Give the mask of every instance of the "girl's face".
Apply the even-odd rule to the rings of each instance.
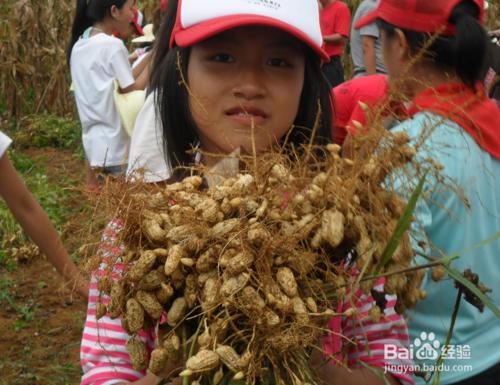
[[[259,153],[278,142],[292,126],[298,112],[305,74],[305,49],[299,41],[290,35],[277,29],[257,26],[235,28],[193,46],[190,55],[187,74],[187,81],[189,85],[189,107],[200,138],[202,149],[208,153],[227,154],[240,147],[247,153],[252,153],[252,130],[254,134],[255,148]]]
[[[384,62],[391,80],[399,80],[403,75],[408,63],[409,55],[409,47],[404,33],[400,30],[396,28],[394,36],[389,36],[382,28],[381,32],[382,46],[382,51]]]
[[[126,37],[131,35],[131,31],[132,29],[130,24],[134,16],[133,9],[135,4],[135,0],[127,0],[120,9],[114,5],[111,8],[111,15],[114,21],[114,31],[118,32],[120,36]]]

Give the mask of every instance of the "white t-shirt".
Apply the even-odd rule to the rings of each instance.
[[[0,157],[1,159],[12,142],[12,140],[7,136],[0,131]]]
[[[155,94],[151,93],[146,99],[144,104],[137,117],[132,135],[127,173],[128,178],[133,179],[142,179],[150,183],[163,181],[169,179],[172,174],[171,167],[169,162],[164,155],[162,134],[162,128],[158,110],[155,105]]]
[[[128,60],[128,53],[122,41],[104,33],[100,33],[90,37],[79,39],[73,48],[70,61],[71,75],[75,90],[75,96],[83,133],[83,144],[87,159],[92,167],[101,167],[121,165],[126,164],[129,141],[128,135],[122,128],[119,115],[114,103],[113,95],[114,89],[113,80],[117,80],[121,88],[126,88],[135,82],[130,64]]]

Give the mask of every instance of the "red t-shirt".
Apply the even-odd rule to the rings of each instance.
[[[161,0],[160,5],[160,12],[165,12],[167,10],[168,6],[168,1],[170,0]]]
[[[365,126],[367,118],[363,110],[358,103],[360,101],[373,108],[384,101],[388,91],[388,81],[386,75],[371,75],[353,79],[333,88],[334,111],[333,116],[332,135],[334,143],[342,145],[349,130],[350,123],[355,120]]]
[[[348,6],[343,2],[336,0],[320,11],[320,22],[322,34],[324,36],[328,36],[337,33],[347,38],[349,37],[350,30],[351,16]],[[345,44],[344,42],[336,43],[325,42],[325,50],[330,57],[335,56],[342,56]]]

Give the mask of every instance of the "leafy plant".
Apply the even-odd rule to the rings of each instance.
[[[32,147],[40,148],[49,147],[76,150],[81,146],[81,129],[78,121],[68,116],[63,117],[47,113],[36,115],[29,115],[19,120],[19,129],[13,134],[16,146],[21,148]]]

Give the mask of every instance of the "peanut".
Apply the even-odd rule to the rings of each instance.
[[[134,266],[133,265],[128,274],[129,278],[133,281],[137,281],[144,277],[152,268],[156,261],[156,254],[152,251],[148,250],[141,253],[140,257]]]
[[[181,242],[189,238],[193,235],[193,230],[192,226],[184,225],[180,225],[170,229],[166,235],[166,238],[174,242]]]
[[[219,345],[215,350],[219,357],[222,362],[232,371],[236,373],[241,369],[239,365],[241,358],[237,352],[230,346],[226,345]]]
[[[160,288],[156,290],[156,296],[158,300],[162,305],[166,303],[172,296],[174,294],[174,290],[171,285],[163,282],[160,284]]]
[[[197,354],[189,358],[186,362],[186,368],[194,373],[209,371],[219,366],[220,362],[219,355],[211,350],[200,350]]]
[[[112,284],[110,296],[110,301],[108,305],[108,311],[111,319],[117,318],[122,312],[123,308],[125,304],[125,292],[123,284],[119,282],[115,282]]]
[[[227,234],[234,230],[239,224],[240,223],[239,219],[235,218],[233,218],[218,223],[212,227],[212,236],[216,238],[219,238],[227,236]]]
[[[142,371],[146,366],[146,359],[147,353],[145,345],[140,341],[133,338],[128,340],[126,344],[126,348],[130,356],[133,368],[138,371]]]
[[[155,348],[151,353],[150,361],[149,365],[149,369],[153,374],[158,375],[159,375],[166,365],[168,360],[168,354],[166,350],[162,348]]]
[[[105,305],[101,303],[98,303],[96,306],[96,314],[95,316],[97,320],[101,319],[107,312],[107,309]]]
[[[130,298],[127,302],[126,306],[126,310],[125,319],[127,320],[127,324],[129,331],[133,334],[137,333],[138,331],[142,329],[144,322],[144,310],[138,301],[134,298]]]
[[[250,277],[247,273],[242,273],[237,276],[229,278],[223,282],[222,286],[220,291],[223,296],[229,297],[233,295],[237,292],[245,287]]]
[[[142,290],[154,290],[160,287],[162,282],[164,278],[164,275],[158,271],[157,270],[153,270],[148,273],[139,281],[138,288]]]
[[[242,251],[229,260],[226,267],[227,270],[230,274],[235,275],[239,274],[247,270],[251,266],[254,261],[254,257],[252,253],[247,251]]]
[[[219,294],[220,284],[217,278],[208,278],[204,285],[203,292],[203,298],[204,300],[202,304],[202,308],[204,311],[208,311],[219,302],[220,297]]]
[[[280,267],[277,272],[277,281],[282,289],[288,297],[293,297],[297,296],[298,292],[297,285],[294,275],[291,269],[287,267]]]
[[[143,230],[146,237],[150,239],[153,242],[160,242],[164,240],[166,234],[165,230],[161,227],[160,223],[154,220],[144,220]]]
[[[173,302],[167,314],[167,323],[173,327],[177,325],[182,319],[185,315],[187,310],[187,300],[183,297],[179,297]]]
[[[145,312],[154,319],[157,320],[161,318],[163,311],[163,309],[161,305],[154,294],[141,290],[136,293],[135,299],[143,306]]]
[[[184,258],[184,252],[183,248],[179,245],[175,245],[171,247],[170,247],[168,251],[168,255],[167,259],[165,263],[165,267],[164,271],[167,276],[171,275],[176,271],[179,266],[181,262],[181,259]]]
[[[342,241],[344,237],[344,223],[345,219],[343,214],[336,210],[328,210],[323,213],[322,217],[321,226],[321,230],[322,240],[326,243],[333,248],[337,247]]]

